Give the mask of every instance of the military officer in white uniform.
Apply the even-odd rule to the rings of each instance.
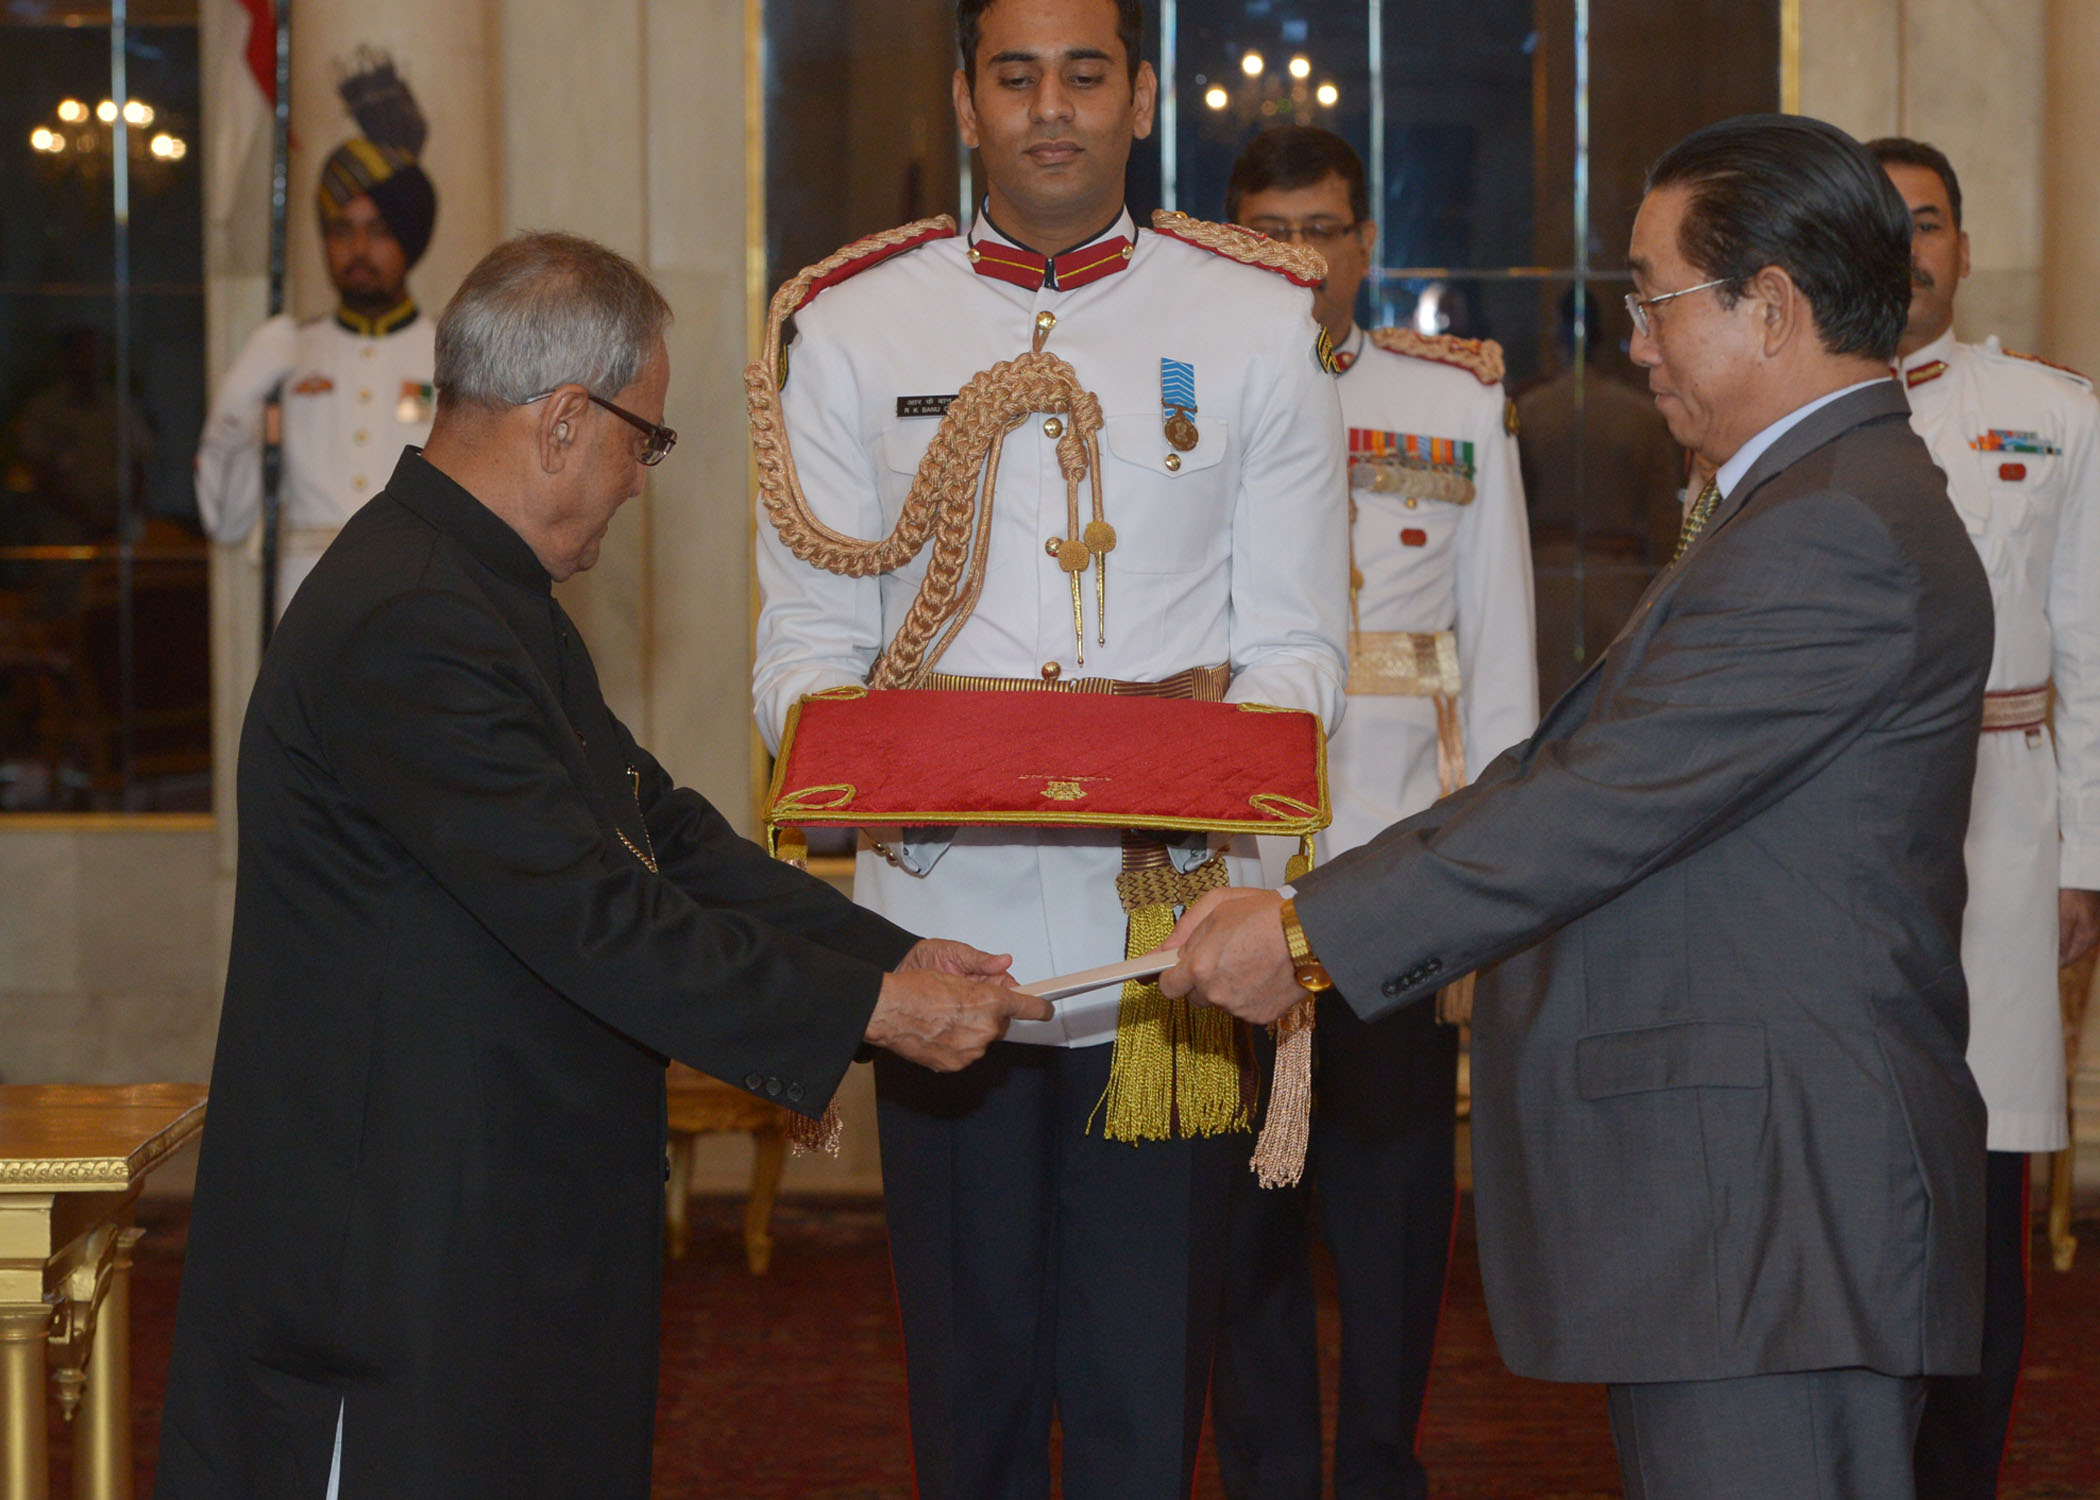
[[[1345,717],[1329,748],[1334,819],[1321,842],[1336,851],[1352,848],[1449,791],[1534,729],[1538,715],[1530,552],[1519,464],[1495,345],[1355,325],[1353,310],[1375,241],[1361,160],[1342,138],[1313,127],[1285,126],[1260,134],[1242,153],[1228,186],[1228,217],[1273,237],[1311,242],[1329,262],[1315,310],[1335,344],[1348,449],[1352,522],[1352,655]],[[1427,1493],[1427,1476],[1413,1451],[1444,1283],[1455,1200],[1454,1153],[1457,1032],[1428,1006],[1408,1007],[1371,1026],[1330,993],[1318,1002],[1316,1099],[1308,1181],[1289,1191],[1235,1190],[1227,1302],[1214,1381],[1214,1420],[1222,1480],[1230,1500],[1317,1500],[1322,1493],[1320,1407],[1309,1240],[1314,1202],[1335,1264],[1343,1345],[1332,1479],[1336,1500],[1415,1500]]]
[[[1898,359],[1916,429],[1929,445],[1990,578],[1996,636],[1965,851],[1970,885],[1961,945],[1970,998],[1969,1064],[1988,1107],[1988,1255],[1983,1370],[1977,1377],[1933,1379],[1918,1437],[1916,1472],[1920,1500],[1993,1496],[2009,1424],[2025,1322],[2029,1155],[2067,1144],[2066,1085],[2056,970],[2090,949],[2100,931],[2100,487],[2100,408],[2086,379],[1998,346],[1958,342],[1951,327],[1956,290],[1970,263],[1957,176],[1943,154],[1922,142],[1893,138],[1869,143],[1913,213],[1914,296]]]
[[[1150,133],[1156,89],[1135,0],[963,0],[955,100],[965,142],[981,150],[990,186],[973,228],[844,272],[799,312],[782,401],[794,465],[817,518],[841,533],[872,539],[889,533],[948,398],[976,374],[1029,350],[1038,336],[1100,400],[1103,516],[1117,536],[1101,567],[1088,566],[1076,622],[1072,579],[1049,550],[1073,532],[1054,448],[1065,418],[1039,414],[1008,433],[998,467],[983,594],[936,668],[940,673],[1035,682],[1085,677],[1156,683],[1190,669],[1222,667],[1223,696],[1313,711],[1331,727],[1342,704],[1346,558],[1340,418],[1306,289],[1318,271],[1300,256],[1304,285],[1175,237],[1228,239],[1241,254],[1279,258],[1257,238],[1186,220],[1167,234],[1137,227],[1121,205],[1132,138]],[[1047,1494],[1052,1413],[1062,1428],[1062,1491],[1076,1500],[1186,1495],[1200,1429],[1217,1303],[1226,1193],[1254,1144],[1247,1134],[1124,1144],[1089,1124],[1107,1081],[1117,997],[1112,989],[1066,1010],[1067,1023],[1016,1026],[982,1063],[949,1078],[877,1061],[886,1208],[905,1339],[918,1493],[932,1500]],[[856,866],[855,898],[900,922],[925,922],[1011,956],[1023,981],[1116,961],[1125,954],[1116,833],[973,830],[885,839],[897,864],[864,849]],[[762,520],[755,709],[769,745],[801,695],[863,681],[910,606],[927,559],[880,578],[850,580],[797,561]],[[1235,861],[1241,883],[1260,878],[1252,858]]]
[[[434,321],[422,315],[406,286],[407,273],[422,256],[434,231],[435,192],[415,156],[402,147],[360,137],[345,143],[324,164],[316,196],[328,273],[340,301],[331,316],[302,323],[282,314],[261,324],[231,367],[213,402],[196,456],[196,495],[204,530],[220,544],[240,544],[256,532],[263,505],[263,452],[267,409],[274,396],[281,417],[280,548],[275,604],[279,614],[344,522],[384,484],[405,445],[421,445],[428,435],[434,408]]]

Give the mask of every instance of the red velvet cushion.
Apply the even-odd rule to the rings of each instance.
[[[1323,735],[1311,713],[1196,701],[1072,693],[896,690],[804,699],[790,719],[768,802],[767,821],[776,826],[889,824],[1091,826],[1297,833],[1319,829],[1329,822]]]

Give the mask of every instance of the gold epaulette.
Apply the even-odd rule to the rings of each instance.
[[[799,311],[820,293],[896,255],[934,240],[955,237],[957,230],[955,220],[947,214],[912,222],[853,241],[795,277],[795,290],[789,312]]]
[[[1499,385],[1504,378],[1505,368],[1502,347],[1494,340],[1465,339],[1450,335],[1424,335],[1410,328],[1382,327],[1367,331],[1369,339],[1384,351],[1458,367],[1471,373],[1484,385]]]
[[[2001,347],[1997,352],[2003,356],[2050,370],[2079,384],[2088,390],[2093,389],[2094,383],[2091,378],[2072,368],[2033,354],[2009,350]]]
[[[1151,222],[1154,231],[1240,263],[1275,272],[1299,286],[1312,287],[1325,280],[1327,269],[1323,255],[1308,245],[1273,240],[1254,231],[1235,225],[1199,220],[1179,211],[1155,211]]]

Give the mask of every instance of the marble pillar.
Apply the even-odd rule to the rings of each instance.
[[[287,308],[302,319],[325,315],[335,303],[323,260],[313,196],[321,162],[357,129],[336,89],[344,66],[360,45],[388,52],[416,97],[430,128],[422,160],[437,189],[438,209],[432,244],[410,277],[410,287],[431,317],[500,232],[500,76],[495,67],[495,20],[491,0],[455,0],[439,6],[412,0],[374,0],[357,6],[322,4],[297,6],[292,23],[292,147],[288,173]],[[206,180],[207,377],[214,387],[267,312],[269,141],[256,138],[246,169],[222,181]],[[211,586],[213,649],[216,847],[222,880],[222,925],[230,931],[231,879],[236,841],[233,797],[240,723],[259,664],[260,571],[253,548],[214,549]],[[206,5],[200,15],[204,56],[218,55],[221,27],[248,27],[244,12]],[[206,130],[230,108],[207,86],[203,102]]]
[[[2087,0],[2049,0],[2047,7],[2043,150],[2044,198],[2041,306],[2044,356],[2091,374],[2100,373],[2100,296],[2094,291],[2100,275],[2100,154],[2100,96],[2090,82],[2100,67],[2100,9]],[[2088,1191],[2100,1187],[2100,1007],[2089,1000],[2080,1056],[2072,1086],[2080,1187]]]
[[[2043,338],[2041,297],[2043,172],[2040,152],[2046,52],[2043,14],[2050,0],[1801,0],[1801,112],[1835,123],[1863,140],[1893,134],[1925,140],[1945,151],[1956,169],[1964,193],[1964,225],[1972,237],[1972,272],[1957,303],[1957,333],[1972,342],[1995,333],[2012,349],[2034,351]]]

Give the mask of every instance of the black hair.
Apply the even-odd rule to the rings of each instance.
[[[1357,153],[1343,138],[1323,128],[1285,124],[1257,134],[1243,149],[1233,167],[1227,186],[1225,208],[1227,220],[1238,222],[1241,203],[1248,194],[1277,189],[1292,190],[1316,186],[1331,176],[1339,176],[1347,186],[1352,217],[1360,223],[1371,217],[1364,165]]]
[[[1885,361],[1893,357],[1907,320],[1911,288],[1910,213],[1879,163],[1858,141],[1828,123],[1800,116],[1744,115],[1706,126],[1672,147],[1648,172],[1647,190],[1683,185],[1691,194],[1678,232],[1678,250],[1703,276],[1720,281],[1724,305],[1732,306],[1758,272],[1773,265],[1785,271],[1807,299],[1824,348],[1832,354],[1861,354]]]
[[[1955,229],[1960,230],[1962,223],[1962,195],[1957,176],[1948,158],[1937,148],[1925,142],[1903,137],[1883,137],[1866,143],[1866,149],[1885,167],[1891,164],[1909,165],[1930,170],[1940,178],[1948,197]]]
[[[956,7],[956,29],[962,69],[970,86],[974,88],[977,51],[981,37],[983,14],[996,0],[958,0]],[[1140,65],[1144,20],[1141,0],[1112,0],[1118,12],[1117,33],[1125,50],[1128,75],[1134,82]]]

